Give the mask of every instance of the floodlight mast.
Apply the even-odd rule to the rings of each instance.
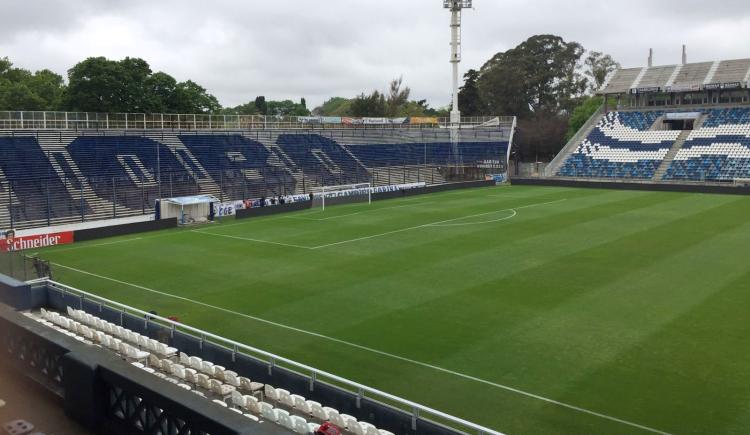
[[[461,61],[461,19],[462,9],[468,8],[472,8],[472,0],[443,0],[443,5],[445,9],[449,9],[451,13],[451,51],[452,77],[452,109],[450,115],[450,120],[451,124],[459,124],[461,119],[461,114],[459,108],[458,92],[459,78],[459,65]]]

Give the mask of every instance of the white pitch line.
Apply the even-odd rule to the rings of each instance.
[[[304,246],[284,243],[264,240],[235,236],[228,235],[201,231],[195,230],[191,230],[191,232],[201,234],[227,238],[239,240],[248,241],[259,243],[277,245],[281,246],[290,247],[309,250],[314,248]]]
[[[322,339],[394,359],[480,383],[575,411],[604,419],[653,433],[664,435],[671,435],[670,433],[587,409],[512,387],[441,367],[436,365],[419,361],[332,337],[246,314],[180,296],[175,295],[143,286],[56,263],[51,263],[55,266],[64,268],[69,270],[153,293],[224,312],[230,314],[250,319],[262,323]]]
[[[439,224],[435,224],[429,226],[433,227],[449,227],[468,226],[486,224],[499,222],[512,219],[517,216],[518,212],[515,210],[509,210],[513,212],[511,215],[501,218],[482,221],[477,222],[457,223]]]
[[[432,204],[438,201],[426,201],[422,202],[413,204],[407,204],[395,206],[378,208],[371,210],[364,210],[357,212],[323,218],[309,218],[298,216],[285,216],[285,218],[290,219],[300,220],[317,221],[324,221],[362,214],[367,213],[375,213],[380,211],[396,209],[410,207],[415,207],[427,204]]]
[[[409,227],[372,235],[336,242],[317,246],[310,248],[314,250],[351,243],[403,232],[443,224],[474,217],[479,217],[504,211],[509,211],[534,207],[558,203],[568,199],[559,200],[506,209],[498,210],[450,219]]]

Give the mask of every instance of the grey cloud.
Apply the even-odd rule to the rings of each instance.
[[[183,0],[152,1],[142,0],[121,1],[81,0],[74,2],[34,0],[4,4],[0,29],[0,55],[9,55],[17,65],[31,69],[48,67],[62,74],[75,63],[88,56],[101,55],[113,58],[136,55],[149,61],[153,69],[167,71],[180,80],[192,79],[208,88],[225,105],[237,105],[262,94],[270,98],[306,98],[310,104],[320,104],[327,96],[352,96],[360,92],[384,88],[391,78],[403,75],[415,98],[426,98],[434,107],[447,104],[450,98],[449,40],[448,15],[437,0],[352,0],[247,2]],[[720,4],[698,0],[632,0],[624,2],[537,0],[475,0],[475,10],[464,13],[464,70],[477,67],[498,51],[509,49],[533,34],[552,33],[580,42],[587,48],[610,53],[625,66],[644,65],[649,47],[655,48],[657,64],[678,62],[681,44],[688,43],[690,60],[750,57],[743,39],[750,24],[750,13],[741,0],[723,0]]]

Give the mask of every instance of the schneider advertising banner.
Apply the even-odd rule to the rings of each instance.
[[[18,251],[30,249],[35,249],[53,246],[73,243],[74,239],[72,231],[44,234],[25,236],[15,236],[15,232],[11,230],[4,233],[0,233],[0,251],[6,252],[9,251]]]

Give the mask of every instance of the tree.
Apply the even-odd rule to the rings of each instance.
[[[463,116],[479,116],[484,114],[483,103],[479,93],[478,82],[480,76],[480,72],[471,68],[464,76],[464,85],[460,88],[459,95],[459,108]]]
[[[173,111],[171,105],[178,85],[176,80],[171,76],[163,72],[156,72],[144,81],[144,95],[143,108],[145,113],[161,113]]]
[[[219,110],[221,106],[216,98],[207,92],[207,90],[189,79],[189,81],[178,83],[170,99],[169,110],[179,113],[209,113]]]
[[[345,116],[349,114],[352,101],[353,100],[341,97],[332,97],[324,102],[321,106],[317,107],[313,110],[313,114],[317,116]]]
[[[350,115],[357,117],[386,117],[386,100],[385,96],[376,90],[369,95],[363,93],[354,98],[350,106]]]
[[[479,81],[480,96],[488,105],[488,109],[515,109],[518,116],[529,117],[535,112],[542,111],[553,113],[570,111],[576,106],[586,87],[586,79],[578,72],[584,48],[576,42],[566,42],[561,37],[553,35],[535,35],[514,48],[497,54],[481,68]]]
[[[264,115],[268,114],[268,110],[266,100],[264,96],[257,96],[255,100],[254,104],[260,114]]]
[[[385,116],[392,117],[399,116],[401,110],[408,102],[411,91],[409,87],[404,87],[402,90],[403,77],[400,77],[391,81],[389,87],[389,92],[386,101]]]
[[[594,93],[602,87],[608,75],[620,68],[620,64],[611,57],[610,55],[595,51],[590,51],[584,62],[586,67],[585,74],[588,80],[589,92]]]
[[[310,113],[308,109],[300,103],[295,103],[290,100],[284,100],[282,101],[271,101],[267,102],[267,115],[278,116],[308,116]]]
[[[68,71],[69,83],[66,96],[66,105],[69,110],[92,112],[124,112],[149,113],[162,112],[185,113],[204,113],[218,110],[220,106],[217,99],[202,87],[191,80],[179,83],[171,76],[162,72],[153,73],[145,60],[137,58],[127,58],[117,61],[107,59],[103,57],[87,58]]]
[[[145,62],[131,62],[129,57],[122,61],[111,61],[103,57],[93,57],[80,62],[68,71],[69,83],[67,95],[67,107],[71,110],[93,112],[138,112],[144,99],[143,81],[150,74],[150,70]],[[139,83],[133,83],[128,80],[139,80]],[[126,71],[126,68],[133,68],[135,71]]]
[[[14,68],[8,57],[0,58],[0,108],[15,110],[59,110],[65,87],[62,77],[46,69],[32,73],[26,69]]]
[[[566,115],[562,114],[544,111],[537,111],[529,118],[518,120],[517,136],[513,139],[516,146],[516,155],[523,161],[548,161],[556,155],[559,151],[568,126],[568,119]]]
[[[256,106],[254,101],[250,101],[250,102],[230,108],[224,108],[220,110],[220,114],[235,115],[255,115],[260,114]]]

